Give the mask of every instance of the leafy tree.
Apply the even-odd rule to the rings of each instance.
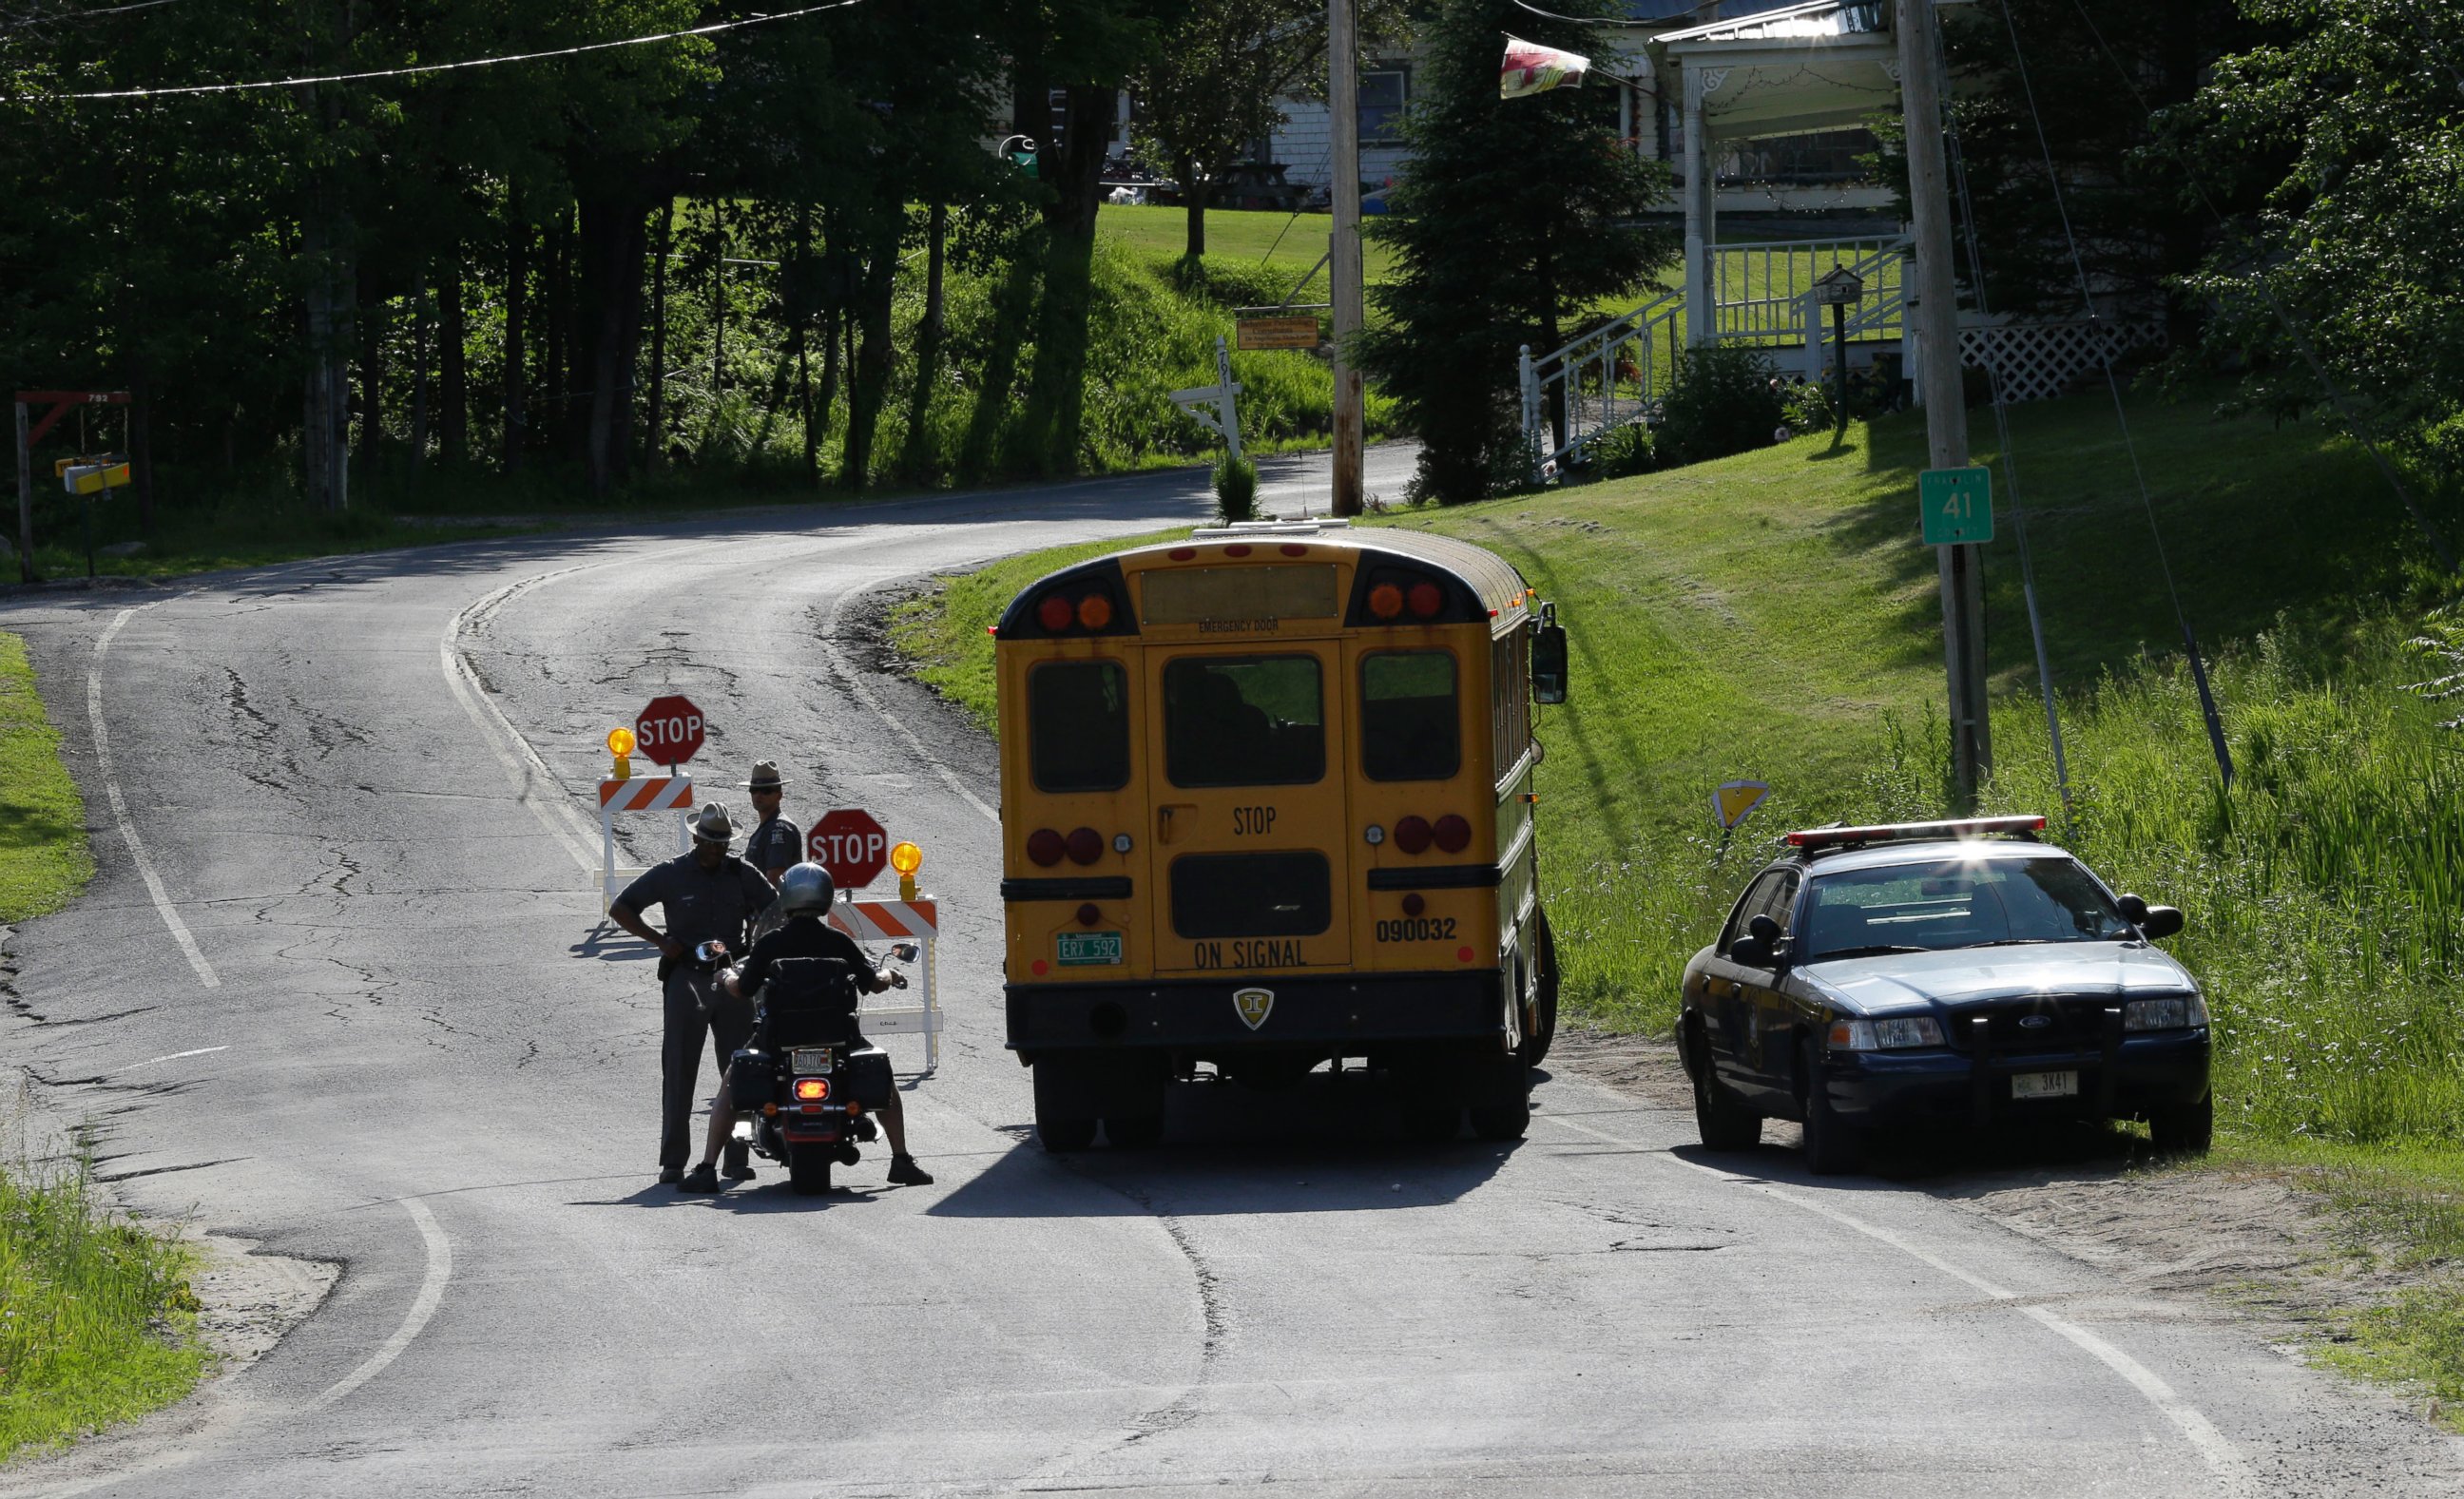
[[[1584,22],[1545,19],[1506,0],[1442,0],[1427,29],[1421,93],[1403,128],[1415,154],[1410,170],[1367,231],[1393,251],[1396,275],[1374,294],[1386,320],[1360,337],[1362,362],[1424,443],[1413,493],[1450,503],[1480,498],[1516,470],[1522,447],[1512,411],[1517,344],[1556,348],[1566,322],[1595,299],[1629,290],[1678,254],[1676,231],[1642,220],[1668,194],[1667,169],[1618,143],[1617,91],[1597,84],[1512,99],[1497,97],[1504,33],[1591,55],[1600,52],[1600,37]],[[1552,9],[1595,17],[1618,10],[1607,0],[1571,0]]]
[[[2464,220],[2464,116],[2456,106],[2464,77],[2464,11],[2409,0],[2245,0],[2266,40],[2217,64],[2212,83],[2166,121],[2169,138],[2196,161],[2200,181],[2215,197],[2257,187],[2262,204],[2185,284],[2216,308],[2210,347],[2243,364],[2248,399],[2278,415],[2338,409],[2312,359],[2356,404],[2344,412],[2453,473],[2464,473],[2464,242],[2455,230]]]
[[[2063,212],[2095,289],[2141,306],[2167,304],[2176,343],[2194,338],[2199,306],[2173,294],[2177,278],[2194,269],[2213,240],[2212,219],[2189,201],[2187,165],[2151,129],[2149,114],[2188,101],[2217,56],[2252,33],[2233,0],[2177,0],[2152,7],[2136,0],[1999,0],[1947,14],[1943,49],[1960,85],[1953,102],[1990,304],[1996,313],[2079,317],[2079,294]],[[1892,112],[1875,120],[1885,145],[1884,169],[1906,218],[1906,175],[1900,119]],[[2059,204],[2046,186],[2047,148],[2063,188]],[[1969,270],[1964,242],[1956,260],[1963,281]]]
[[[1167,165],[1179,187],[1187,214],[1186,255],[1205,254],[1204,216],[1217,179],[1285,121],[1279,101],[1295,95],[1323,98],[1328,39],[1325,0],[1191,0],[1165,28],[1160,45],[1132,83],[1142,111],[1135,136],[1140,146]],[[1357,8],[1362,49],[1394,47],[1409,36],[1404,0],[1367,0]]]

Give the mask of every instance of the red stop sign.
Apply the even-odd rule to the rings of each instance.
[[[842,890],[859,890],[878,876],[886,866],[889,845],[886,832],[869,812],[859,809],[834,809],[817,821],[807,835],[807,857],[827,869],[835,885]]]
[[[700,710],[688,698],[678,694],[665,694],[652,699],[636,718],[635,731],[639,750],[657,764],[672,767],[691,760],[704,745],[705,723]]]

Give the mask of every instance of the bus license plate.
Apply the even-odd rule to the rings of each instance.
[[[2075,1069],[2050,1072],[2017,1074],[2012,1078],[2013,1097],[2018,1099],[2062,1097],[2076,1096],[2079,1091],[2079,1074]]]
[[[1061,933],[1057,937],[1057,961],[1064,966],[1118,965],[1123,961],[1123,934],[1115,932]]]

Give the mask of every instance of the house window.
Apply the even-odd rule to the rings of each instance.
[[[1383,70],[1372,69],[1360,74],[1357,98],[1357,122],[1359,141],[1364,144],[1397,141],[1406,100],[1406,73],[1399,69]]]

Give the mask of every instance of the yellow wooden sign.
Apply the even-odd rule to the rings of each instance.
[[[1314,313],[1289,316],[1245,317],[1237,320],[1235,347],[1243,350],[1279,349],[1314,349],[1320,342],[1320,324]]]
[[[1771,788],[1767,783],[1755,781],[1731,781],[1721,785],[1713,796],[1715,817],[1724,829],[1733,829],[1768,797]]]

